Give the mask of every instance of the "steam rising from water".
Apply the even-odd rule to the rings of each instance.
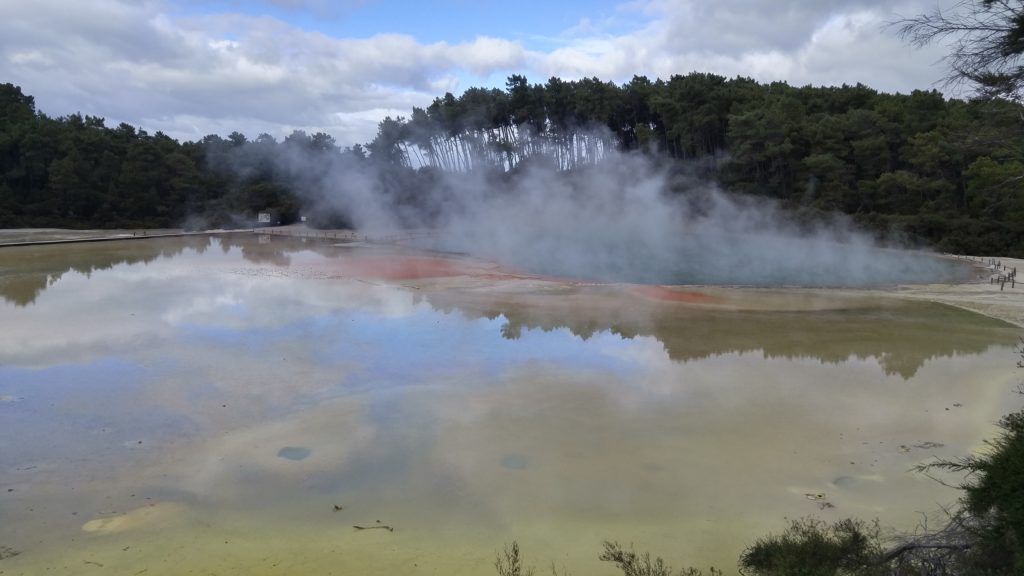
[[[646,155],[612,153],[600,164],[570,173],[560,172],[537,162],[513,175],[455,174],[439,175],[432,187],[415,191],[417,210],[381,191],[380,182],[390,175],[355,162],[340,162],[327,169],[309,167],[300,156],[286,159],[289,173],[305,178],[297,188],[315,191],[319,209],[334,209],[349,214],[357,228],[365,230],[393,230],[403,226],[428,227],[438,230],[433,248],[470,253],[535,273],[597,280],[671,284],[709,284],[823,286],[864,286],[951,281],[964,272],[957,266],[931,255],[880,245],[839,216],[811,224],[801,223],[770,200],[732,195],[694,177],[670,173]]]

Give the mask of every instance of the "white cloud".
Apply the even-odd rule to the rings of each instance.
[[[941,49],[919,52],[908,49],[883,25],[900,14],[913,14],[929,9],[928,0],[906,0],[895,4],[878,0],[826,0],[819,2],[756,0],[645,0],[621,5],[616,14],[627,27],[582,15],[579,25],[530,49],[517,41],[486,36],[462,43],[423,43],[411,36],[380,31],[365,38],[338,38],[302,29],[273,18],[228,13],[184,16],[165,0],[0,1],[0,79],[21,85],[44,112],[57,115],[80,111],[189,139],[237,130],[253,136],[262,131],[280,137],[295,128],[330,131],[343,145],[371,140],[382,112],[407,115],[413,105],[424,106],[437,96],[518,71],[539,82],[552,74],[569,78],[591,76],[621,82],[636,74],[664,77],[696,70],[805,84],[863,83],[888,91],[930,87],[944,72],[932,64],[941,58]],[[307,10],[320,4],[293,0],[269,0],[281,6]]]
[[[192,139],[211,132],[237,129],[253,135],[264,130],[280,137],[292,128],[336,130],[340,142],[351,143],[372,139],[378,119],[368,120],[366,113],[389,109],[407,114],[412,105],[431,101],[440,86],[455,89],[453,71],[487,75],[499,69],[518,69],[523,49],[512,41],[480,37],[471,42],[422,44],[407,35],[379,34],[366,39],[340,39],[305,31],[273,19],[234,15],[175,18],[164,4],[153,1],[129,4],[111,0],[80,1],[65,9],[65,2],[49,0],[15,4],[5,0],[0,8],[0,72],[5,81],[15,82],[37,98],[39,109],[55,115],[78,111],[162,130],[173,136]]]
[[[711,72],[730,77],[735,75],[750,76],[762,81],[784,80],[794,84],[838,85],[861,82],[881,90],[909,92],[914,89],[931,89],[944,72],[933,64],[942,58],[942,46],[917,52],[905,46],[886,25],[903,14],[914,14],[930,9],[927,1],[884,2],[879,0],[829,0],[817,2],[757,0],[723,0],[715,3],[695,0],[648,0],[631,4],[628,8],[646,14],[649,23],[632,33],[616,36],[583,34],[587,27],[579,25],[560,47],[546,54],[534,54],[534,60],[544,74],[571,77],[592,76],[624,80],[636,74],[665,78],[694,71]]]

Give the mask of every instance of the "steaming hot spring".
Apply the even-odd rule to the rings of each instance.
[[[908,530],[957,494],[908,471],[924,458],[964,455],[992,432],[992,423],[1014,402],[1016,326],[934,301],[965,294],[889,285],[959,274],[957,265],[928,254],[886,249],[838,229],[800,230],[706,207],[689,218],[667,217],[660,201],[639,212],[574,202],[575,215],[477,210],[477,216],[423,233],[372,234],[370,243],[344,232],[293,231],[304,238],[250,233],[9,248],[0,252],[0,410],[12,435],[0,452],[3,569],[15,574],[73,574],[102,565],[120,574],[224,573],[483,574],[493,570],[495,551],[515,540],[534,565],[563,561],[574,573],[613,574],[597,557],[603,540],[631,541],[675,564],[730,567],[749,541],[778,528],[781,517],[879,518],[883,525]],[[978,291],[980,307],[992,314],[999,287],[976,283],[953,286]]]

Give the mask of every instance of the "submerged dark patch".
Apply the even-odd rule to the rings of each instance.
[[[507,469],[520,470],[528,468],[528,459],[526,456],[518,454],[508,454],[503,457],[501,461],[502,467]]]
[[[308,457],[313,452],[309,449],[304,447],[296,447],[288,446],[282,448],[278,451],[277,456],[283,458],[294,461],[299,461]]]

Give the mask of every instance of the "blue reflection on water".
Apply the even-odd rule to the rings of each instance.
[[[334,342],[324,350],[325,360],[359,360],[366,366],[365,374],[378,383],[399,385],[449,373],[455,370],[477,372],[483,377],[497,377],[511,369],[527,363],[555,364],[566,371],[589,370],[626,374],[643,367],[610,352],[629,346],[629,342],[610,334],[602,334],[588,342],[576,337],[568,329],[523,331],[518,339],[512,340],[501,335],[504,318],[470,320],[460,314],[425,311],[401,318],[385,318],[365,312],[352,313],[343,319],[367,346],[359,349],[346,346],[344,341]]]
[[[5,393],[25,398],[25,409],[30,411],[34,407],[52,406],[59,403],[71,406],[95,403],[98,399],[130,393],[139,387],[143,372],[138,365],[120,359],[105,358],[82,364],[60,364],[44,368],[0,367],[0,381],[4,382]]]
[[[344,390],[353,392],[409,386],[433,380],[454,372],[478,374],[483,379],[498,377],[509,370],[528,363],[551,364],[568,371],[590,370],[626,376],[644,367],[616,352],[632,346],[632,342],[604,331],[584,341],[567,330],[525,330],[514,340],[503,336],[504,319],[469,319],[461,314],[422,310],[400,317],[390,317],[363,310],[343,310],[308,317],[283,325],[255,328],[190,325],[181,328],[178,338],[192,343],[238,348],[257,353],[276,344],[292,341],[304,342],[311,350],[318,365],[327,370],[347,364],[361,367],[353,377],[346,380]]]
[[[648,368],[623,352],[637,343],[608,332],[599,332],[584,340],[567,329],[523,329],[515,340],[507,337],[505,317],[471,319],[458,312],[446,312],[424,307],[398,317],[363,310],[339,310],[311,315],[286,324],[254,328],[192,325],[184,326],[177,337],[195,344],[244,350],[256,354],[275,345],[293,341],[307,347],[320,370],[338,370],[339,384],[330,390],[317,392],[314,398],[297,399],[292,407],[278,407],[283,411],[301,409],[302,404],[333,396],[359,396],[378,435],[372,449],[357,452],[346,467],[317,472],[303,482],[307,488],[322,492],[345,493],[378,486],[387,478],[403,479],[414,470],[420,454],[430,453],[440,424],[437,414],[408,401],[405,393],[413,387],[433,386],[439,395],[501,382],[511,371],[525,366],[540,365],[577,378],[581,374],[596,373],[627,378]],[[503,464],[512,470],[526,467],[525,457],[515,456]]]
[[[39,369],[0,367],[0,382],[4,383],[3,392],[19,400],[3,407],[3,421],[10,432],[2,442],[3,464],[10,465],[33,461],[44,455],[39,452],[44,446],[46,459],[74,459],[128,446],[147,447],[146,443],[157,437],[180,436],[196,433],[196,426],[186,415],[169,411],[155,405],[144,395],[153,372],[162,372],[165,367],[144,367],[122,359],[104,358],[89,363],[57,365]]]

